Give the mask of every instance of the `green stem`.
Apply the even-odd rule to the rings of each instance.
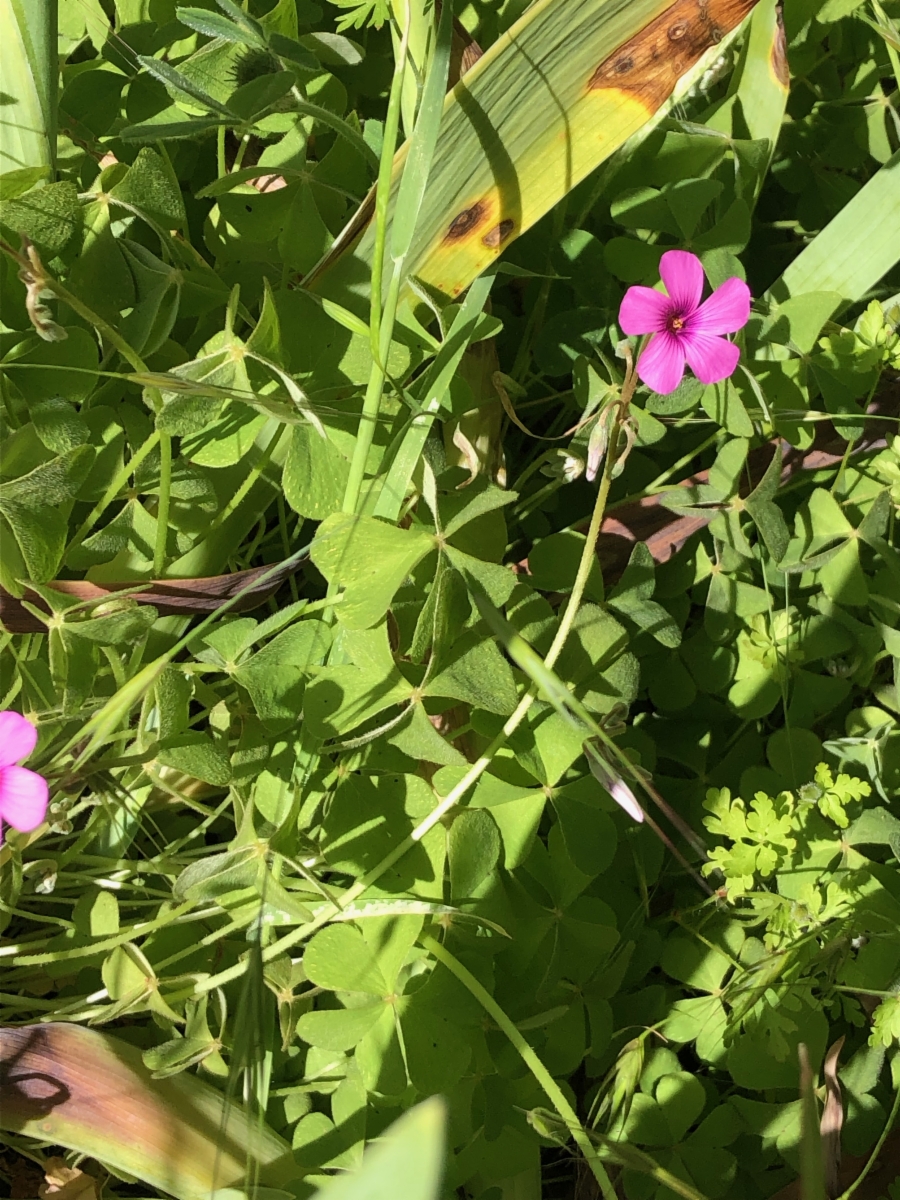
[[[217,135],[217,174],[220,179],[225,177],[228,173],[226,159],[226,127],[223,125],[218,128]]]
[[[900,1086],[896,1090],[892,1108],[881,1134],[862,1172],[852,1184],[839,1196],[837,1200],[849,1200],[864,1181],[872,1169],[897,1118],[900,1107]]]
[[[887,37],[883,37],[884,45],[891,63],[897,85],[900,89],[900,56]],[[872,0],[872,6],[883,27],[889,28],[889,20],[878,0]]]
[[[697,446],[684,455],[674,464],[655,478],[639,492],[628,495],[608,506],[610,511],[620,508],[639,501],[661,490],[670,479],[679,472],[695,458],[714,444],[722,432],[717,428],[715,432],[705,439]]]
[[[136,371],[146,373],[148,369],[143,359],[115,329],[103,318],[82,302],[60,282],[48,276],[45,280],[47,289],[52,292],[75,312],[89,323],[93,325]]]
[[[287,525],[287,516],[283,496],[280,491],[277,498],[277,506],[279,525],[283,551],[286,558],[290,555],[290,543]],[[293,602],[299,601],[299,594],[295,578],[292,574],[288,580]]]
[[[565,478],[559,477],[552,480],[522,501],[520,506],[516,506],[516,516],[521,521],[525,520],[542,505],[544,501],[561,488],[566,482]]]
[[[384,309],[381,337],[382,352],[378,359],[373,359],[348,477],[342,509],[346,513],[355,513],[358,507],[369,451],[373,441],[386,375],[385,365],[387,360],[399,295],[401,276],[400,264],[396,263]]]
[[[162,577],[165,567],[171,488],[172,458],[172,448],[171,435],[167,433],[160,433],[160,481],[159,500],[156,517],[157,523],[153,565],[153,576],[158,579]]]
[[[362,894],[411,849],[452,809],[488,768],[493,759],[524,719],[537,696],[537,688],[532,686],[523,696],[497,736],[460,781],[411,833],[341,896],[339,903],[327,906],[305,925],[297,927],[267,947],[263,954],[264,961],[268,961],[303,941],[332,919],[342,909],[355,902]],[[615,462],[619,431],[636,384],[635,376],[624,386],[619,418],[610,436],[610,445],[588,534],[586,539],[576,580],[557,634],[544,662],[551,669],[560,655],[576,617],[595,556],[597,539],[604,515]],[[207,992],[241,976],[246,968],[246,963],[241,963],[198,982],[194,988],[195,995]]]
[[[68,545],[66,551],[66,556],[79,546],[106,509],[116,498],[120,491],[144,460],[156,446],[160,439],[159,431],[154,430],[129,461],[121,467],[101,498],[93,508]]]
[[[57,105],[59,70],[58,41],[57,31],[58,21],[58,0],[31,0],[31,4],[25,7],[27,25],[37,56],[35,84],[39,93],[43,115],[51,182],[55,179],[57,152]]]
[[[376,231],[372,270],[370,312],[370,345],[373,358],[342,507],[342,512],[355,513],[358,508],[368,455],[372,444],[383,390],[399,294],[402,263],[395,263],[387,297],[382,308],[383,275],[387,235],[388,215],[395,150],[399,127],[402,91],[407,65],[410,22],[408,21],[399,45],[391,87],[376,189],[375,212]]]
[[[235,158],[232,169],[235,172],[240,170],[247,149],[249,144],[250,134],[248,133],[243,136],[240,142]]]
[[[231,516],[248,494],[268,465],[272,455],[287,425],[280,424],[267,445],[249,471],[247,477],[225,507],[221,510],[210,524],[208,532],[220,526],[227,518]]]
[[[381,353],[382,289],[387,230],[387,221],[395,152],[400,120],[403,88],[407,66],[410,29],[412,22],[408,19],[401,37],[394,68],[381,152],[376,190],[375,211],[376,232],[372,266],[370,324],[370,338],[373,357],[377,360]]]
[[[457,958],[432,936],[426,935],[420,939],[422,945],[460,981],[478,1001],[510,1041],[542,1088],[584,1156],[606,1200],[616,1200],[616,1192],[599,1158],[596,1150],[564,1093],[534,1050],[494,998]]]

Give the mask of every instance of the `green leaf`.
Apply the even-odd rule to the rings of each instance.
[[[675,217],[682,236],[689,241],[693,236],[701,217],[711,203],[723,190],[724,185],[717,179],[685,179],[669,186],[665,192],[665,199]]]
[[[312,560],[329,582],[343,589],[343,601],[338,607],[339,621],[349,629],[364,629],[373,626],[385,615],[397,590],[413,569],[434,547],[433,536],[422,531],[400,529],[370,517],[356,517],[351,514],[337,513],[325,519],[318,529],[311,551]]]
[[[135,305],[122,323],[122,333],[132,347],[145,356],[155,353],[169,336],[177,316],[181,293],[181,277],[178,271],[164,263],[142,245],[120,237],[117,243],[133,276],[135,291]]]
[[[222,38],[226,41],[252,47],[265,47],[265,41],[247,22],[239,25],[219,13],[212,11],[190,7],[179,7],[175,9],[176,19],[189,28],[211,38]]]
[[[517,581],[516,575],[507,567],[481,560],[448,545],[446,549],[447,557],[455,569],[465,577],[470,576],[475,579],[495,606],[501,607],[509,600]]]
[[[822,760],[822,745],[816,734],[809,730],[798,728],[778,730],[769,738],[766,749],[766,755],[771,766],[786,782],[789,787],[798,788],[812,780],[816,766]]]
[[[186,217],[183,199],[175,175],[158,153],[149,147],[140,149],[135,160],[122,179],[110,191],[111,196],[138,209],[167,230],[185,228]]]
[[[216,100],[193,80],[164,61],[142,55],[137,55],[137,60],[143,68],[169,88],[190,97],[205,107],[227,118],[237,121],[237,116],[225,105]]]
[[[208,735],[198,731],[181,735],[173,739],[168,739],[157,748],[156,761],[162,766],[168,767],[217,787],[226,787],[232,778],[229,761],[222,749],[212,741]]]
[[[755,489],[744,501],[744,506],[753,520],[773,560],[777,563],[785,556],[790,539],[789,531],[783,515],[773,499],[780,482],[782,459],[780,442],[763,477]]]
[[[895,846],[900,835],[900,820],[886,809],[882,807],[866,810],[841,834],[841,840],[849,845],[874,844]]]
[[[349,663],[321,668],[307,691],[304,704],[304,716],[311,732],[324,740],[345,734],[385,709],[409,701],[414,687],[404,678],[395,664],[388,640],[387,623],[383,622],[373,630],[343,631],[340,642],[344,656],[350,659]]]
[[[655,1098],[669,1127],[673,1145],[682,1142],[687,1132],[699,1117],[706,1104],[706,1093],[702,1083],[695,1075],[682,1071],[663,1075],[655,1087]]]
[[[425,695],[453,698],[500,715],[509,715],[515,707],[518,699],[515,682],[510,666],[484,628],[480,626],[466,632],[455,640],[449,656],[441,655],[439,671],[427,682],[424,691]]]
[[[402,1180],[404,1200],[439,1200],[444,1162],[444,1132],[446,1120],[444,1102],[436,1096],[420,1104],[395,1122],[366,1154],[359,1173],[348,1174],[330,1183],[316,1195],[315,1200],[396,1200],[398,1184]]]
[[[680,234],[679,225],[663,194],[657,188],[647,187],[640,187],[627,190],[616,197],[610,204],[610,215],[613,220],[628,229],[635,230],[650,230],[668,233],[677,238]]]
[[[800,355],[807,355],[815,346],[823,326],[841,304],[841,294],[836,291],[818,291],[794,295],[779,306],[767,320],[761,335],[762,340],[791,345]]]
[[[101,59],[94,59],[91,65],[97,68],[84,71],[69,80],[59,102],[61,115],[65,124],[76,137],[92,140],[107,135],[119,116],[122,104],[122,94],[129,77],[110,66],[105,66]]]
[[[727,379],[722,382],[707,386],[701,395],[701,404],[709,417],[733,436],[740,438],[748,438],[753,436],[753,426],[740,394],[731,379]]]
[[[299,66],[305,71],[318,72],[320,68],[318,58],[297,41],[290,37],[277,33],[269,33],[269,44],[272,51],[276,54]]]
[[[384,997],[390,986],[383,973],[373,952],[361,933],[353,926],[342,923],[326,927],[314,936],[307,945],[303,958],[304,969],[307,976],[317,986],[340,991],[363,992]]]
[[[297,1036],[310,1045],[333,1051],[344,1051],[352,1049],[370,1032],[384,1012],[384,1004],[376,1003],[345,1009],[322,1009],[303,1014],[297,1023],[296,1030]]]
[[[292,71],[281,70],[258,77],[239,87],[229,98],[229,106],[245,123],[258,120],[289,93],[296,83],[296,77]]]
[[[448,854],[452,896],[455,901],[472,896],[479,885],[497,865],[501,852],[501,837],[497,826],[487,808],[463,809],[452,822],[448,837]]]
[[[71,402],[83,401],[94,388],[99,363],[97,342],[86,329],[72,328],[64,342],[48,343],[37,338],[28,338],[16,345],[3,361],[3,369],[13,380],[30,402],[63,396]]]
[[[48,170],[46,166],[22,167],[21,168],[3,172],[0,176],[0,201],[15,199],[29,191],[48,175]]]
[[[307,679],[324,658],[331,640],[329,628],[321,621],[308,619],[299,621],[279,634],[248,659],[230,670],[236,680],[249,692],[260,719],[270,728],[283,729],[295,723],[300,716]]]
[[[217,1043],[207,1038],[180,1037],[143,1051],[143,1060],[153,1079],[161,1079],[175,1075],[199,1063],[219,1049]]]
[[[192,863],[181,872],[172,887],[176,900],[187,900],[197,903],[204,903],[232,892],[257,886],[263,866],[262,860],[251,847],[216,854],[208,855]]]
[[[388,742],[410,758],[443,766],[454,766],[465,761],[461,752],[437,732],[421,702],[410,705],[412,715],[400,725],[398,729],[389,735]]]
[[[333,238],[319,211],[313,188],[304,180],[296,190],[278,237],[278,250],[285,263],[295,270],[304,274],[313,268],[330,245]]]
[[[27,194],[0,202],[0,222],[17,234],[24,234],[34,242],[44,257],[49,259],[63,251],[82,225],[82,210],[75,185],[67,180],[31,190]]]
[[[92,618],[66,621],[66,634],[76,638],[82,638],[95,644],[108,646],[134,644],[147,634],[157,618],[157,610],[151,606],[134,604],[134,607]]]
[[[187,139],[200,137],[224,125],[234,124],[236,118],[223,118],[202,117],[186,119],[182,110],[174,104],[142,122],[125,127],[120,131],[119,136],[124,143],[135,142],[164,141],[170,139]]]
[[[724,215],[709,232],[693,238],[694,249],[699,253],[706,253],[712,250],[721,249],[737,255],[743,252],[750,238],[751,230],[751,221],[749,205],[742,197],[733,202]]]
[[[329,868],[356,876],[365,874],[392,852],[435,807],[434,793],[422,777],[412,775],[383,774],[374,776],[350,775],[339,786],[323,821],[323,852]],[[406,891],[433,900],[440,897],[444,866],[446,833],[439,824],[432,829],[393,866],[382,874],[376,886],[389,896]]]
[[[568,854],[577,868],[584,873],[592,876],[603,872],[613,860],[617,843],[616,827],[609,814],[600,807],[601,792],[591,776],[578,782],[552,791],[551,800],[557,815]]]
[[[680,935],[667,937],[661,960],[661,966],[667,974],[694,989],[713,993],[717,992],[731,966],[728,955],[711,943],[707,937],[704,941]]]
[[[812,292],[836,292],[847,302],[855,302],[869,292],[900,258],[900,151],[897,151],[869,180],[795,259],[771,289],[771,295],[778,303]]]
[[[444,537],[450,539],[469,523],[486,514],[495,511],[515,502],[518,498],[518,493],[484,482],[476,482],[470,487],[442,498],[439,503]]]
[[[285,497],[292,509],[300,515],[321,521],[340,510],[349,474],[349,462],[329,440],[321,437],[307,425],[300,425],[293,428],[283,472],[282,481]]]
[[[31,578],[36,582],[46,582],[53,578],[63,555],[67,536],[67,518],[71,505],[87,477],[95,457],[94,447],[80,446],[37,467],[28,474],[0,485],[0,511],[12,529]]]

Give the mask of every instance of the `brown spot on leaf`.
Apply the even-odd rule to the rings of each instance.
[[[516,223],[511,219],[508,218],[503,220],[489,231],[482,239],[483,244],[490,248],[498,248],[512,233]]]
[[[781,5],[776,8],[776,29],[771,52],[771,65],[774,74],[779,83],[786,88],[790,85],[790,71],[787,57],[785,32]]]
[[[470,234],[481,224],[487,214],[487,204],[483,201],[478,201],[473,205],[459,213],[452,221],[445,236],[445,241],[458,241]]]
[[[753,7],[755,0],[677,0],[670,8],[600,63],[588,81],[588,91],[611,89],[627,91],[647,104],[649,111],[655,111],[669,97],[677,81],[707,50],[738,25]]]

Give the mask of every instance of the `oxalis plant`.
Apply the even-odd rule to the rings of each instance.
[[[0,586],[0,1056],[0,1179],[7,1195],[365,1200],[719,1200],[897,1200],[900,1095],[900,615],[898,373],[900,369],[900,9],[881,0],[651,2],[308,0],[0,0],[4,119],[0,126]]]

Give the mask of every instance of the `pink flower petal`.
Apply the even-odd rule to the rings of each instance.
[[[684,349],[679,338],[669,332],[660,332],[653,336],[639,357],[637,365],[637,374],[646,385],[659,394],[669,394],[677,388],[684,374],[685,356]]]
[[[632,286],[627,291],[620,307],[619,316],[619,326],[627,336],[658,332],[665,329],[667,320],[673,309],[672,301],[660,292],[644,286]]]
[[[37,741],[37,731],[29,721],[18,713],[11,711],[0,711],[0,768],[8,766],[28,757],[33,751]]]
[[[37,827],[44,819],[48,801],[48,786],[43,777],[25,768],[17,766],[7,766],[0,769],[0,819],[20,831],[29,832]]]
[[[735,276],[724,282],[699,308],[689,320],[688,327],[691,332],[698,331],[711,334],[720,334],[736,332],[747,323],[750,313],[751,293],[746,283]]]
[[[716,383],[730,377],[737,367],[740,356],[739,347],[725,338],[692,331],[682,337],[683,352],[689,366],[700,381],[706,384]]]
[[[704,274],[702,264],[697,256],[686,251],[670,250],[663,254],[660,261],[660,274],[675,307],[683,317],[693,313],[699,305],[704,285]]]
[[[610,796],[637,822],[642,823],[644,819],[644,815],[640,805],[629,786],[622,779],[617,779],[609,785]]]

